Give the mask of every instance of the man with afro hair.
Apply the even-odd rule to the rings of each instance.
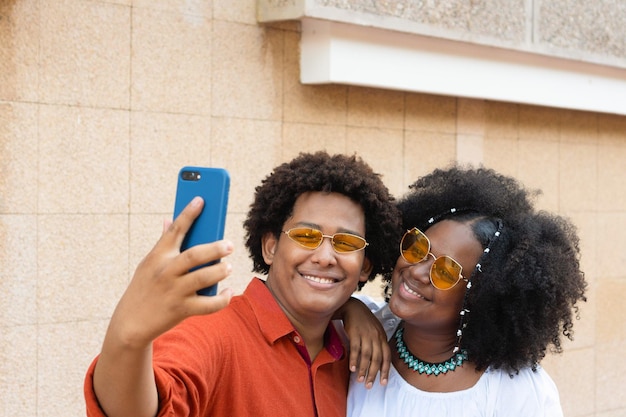
[[[233,297],[228,289],[212,297],[196,295],[196,290],[215,284],[228,276],[231,266],[225,261],[195,270],[196,266],[228,256],[234,247],[227,240],[193,247],[181,253],[179,249],[185,234],[203,207],[201,198],[193,200],[164,232],[161,238],[138,266],[111,319],[100,355],[90,367],[84,384],[88,416],[202,416],[345,417],[350,367],[369,385],[383,362],[376,338],[349,341],[354,348],[348,355],[346,343],[331,321],[340,307],[350,303],[352,293],[377,275],[389,273],[395,260],[394,241],[399,240],[400,216],[394,200],[376,173],[358,157],[317,152],[313,154],[303,154],[279,166],[256,188],[255,197],[245,221],[246,245],[253,260],[253,271],[266,275],[266,279],[254,278],[242,295]],[[383,332],[379,339],[386,343]]]

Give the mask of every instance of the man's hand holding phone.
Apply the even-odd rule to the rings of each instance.
[[[182,211],[179,216],[164,229],[162,236],[138,266],[130,283],[113,313],[94,372],[94,390],[109,415],[132,410],[133,415],[155,415],[158,408],[158,396],[152,364],[152,341],[188,317],[212,313],[227,306],[233,294],[230,289],[224,289],[219,294],[209,297],[197,294],[198,289],[214,286],[230,274],[232,266],[227,262],[214,262],[232,253],[233,247],[231,242],[223,240],[195,246],[185,251],[180,250],[181,244],[192,225],[203,209],[204,201],[199,197],[193,199]],[[209,263],[213,264],[200,268],[196,268]]]
[[[202,211],[204,204],[202,198],[197,197],[190,202],[173,222],[166,227],[162,236],[153,248],[139,264],[131,281],[116,309],[111,321],[111,326],[122,342],[137,347],[146,347],[158,336],[190,316],[208,314],[221,309],[229,303],[232,293],[231,289],[226,289],[211,297],[197,295],[199,289],[216,285],[230,274],[232,268],[229,262],[214,262],[232,253],[233,247],[231,242],[223,240],[194,246],[184,251],[180,251],[181,244],[191,226]],[[197,267],[210,263],[212,264],[201,268]]]

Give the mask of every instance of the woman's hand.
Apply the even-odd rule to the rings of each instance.
[[[380,370],[380,385],[386,385],[389,374],[391,354],[386,335],[382,325],[366,305],[352,296],[335,314],[334,318],[343,320],[344,328],[349,340],[350,350],[349,364],[351,372],[357,372],[357,381],[365,383],[366,388],[371,388]]]

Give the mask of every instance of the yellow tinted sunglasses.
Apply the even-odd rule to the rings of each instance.
[[[430,241],[423,232],[416,228],[412,228],[405,233],[400,244],[400,252],[403,259],[410,264],[416,264],[426,260],[430,255],[434,260],[430,270],[430,281],[435,288],[442,290],[447,290],[453,287],[462,279],[466,281],[468,280],[462,276],[462,266],[455,260],[449,256],[445,256],[435,257],[430,251],[431,246]]]
[[[313,250],[320,246],[324,238],[330,238],[333,249],[338,253],[346,253],[359,251],[364,249],[368,244],[364,238],[350,233],[336,233],[332,235],[325,235],[319,229],[299,227],[301,228],[293,228],[283,232],[293,241],[305,248]]]

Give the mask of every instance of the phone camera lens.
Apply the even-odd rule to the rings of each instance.
[[[200,179],[200,174],[199,172],[191,171],[183,171],[182,174],[182,178],[183,180],[192,181],[196,181]]]

